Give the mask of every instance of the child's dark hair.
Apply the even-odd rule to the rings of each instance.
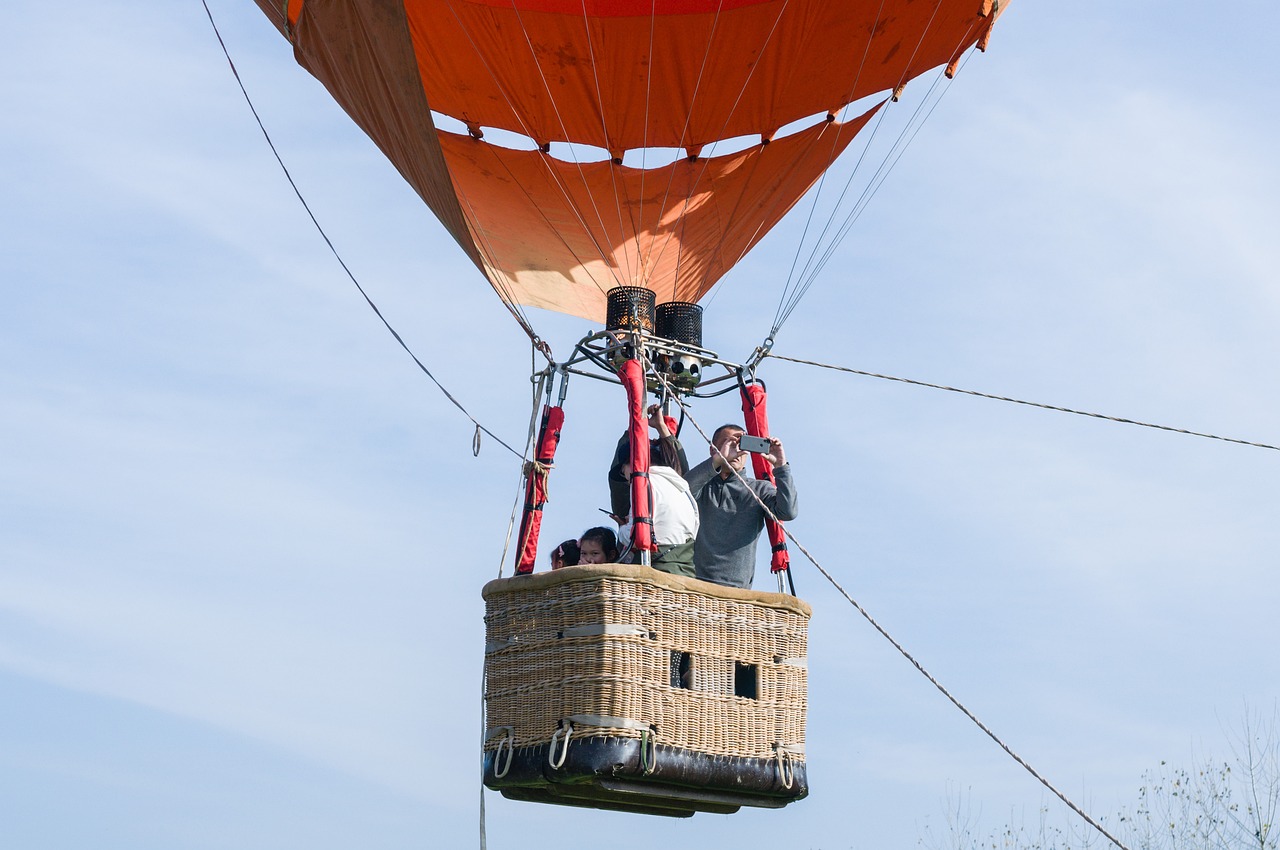
[[[616,562],[619,552],[617,538],[615,532],[609,528],[597,526],[589,529],[582,534],[579,544],[591,541],[598,543],[609,562]]]
[[[580,558],[580,550],[578,540],[571,539],[561,542],[552,553],[552,561],[559,560],[563,566],[574,566],[578,565]]]

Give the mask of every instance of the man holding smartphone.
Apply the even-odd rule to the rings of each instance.
[[[782,443],[777,437],[750,438],[740,426],[728,424],[717,429],[713,435],[709,458],[685,475],[698,505],[700,524],[695,543],[694,561],[697,578],[728,586],[750,588],[754,577],[756,557],[756,542],[764,527],[766,515],[760,501],[781,521],[794,520],[798,514],[798,502],[791,468],[787,463]],[[744,477],[743,473],[750,450],[755,450],[773,465],[776,484]]]

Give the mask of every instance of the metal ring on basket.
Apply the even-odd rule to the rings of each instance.
[[[572,732],[572,722],[564,722],[556,729],[551,738],[548,754],[548,763],[554,769],[558,769],[562,767],[567,757],[570,739]],[[556,744],[561,732],[564,732],[563,745],[558,761],[555,757]]]
[[[656,745],[656,729],[651,727],[644,730],[641,735],[640,758],[644,776],[650,775],[655,771],[657,754]]]
[[[794,765],[790,751],[784,746],[778,745],[775,750],[776,754],[780,780],[785,789],[790,790],[794,784]]]
[[[502,731],[502,737],[494,753],[494,777],[499,779],[505,777],[511,768],[514,758],[514,727],[506,726],[494,731]],[[498,766],[501,762],[501,756],[504,745],[507,749],[507,759],[505,765],[499,770]]]

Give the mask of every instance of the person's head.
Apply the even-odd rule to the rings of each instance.
[[[619,555],[616,534],[610,529],[603,527],[594,527],[585,531],[578,542],[579,548],[579,564],[595,564],[616,563]]]
[[[743,428],[734,424],[725,424],[716,429],[712,438],[712,447],[710,451],[712,457],[724,456],[728,460],[731,467],[739,472],[744,469],[747,456],[739,447],[738,442],[745,432]]]
[[[556,570],[565,567],[578,565],[580,560],[580,551],[578,541],[571,539],[561,542],[551,553],[552,570]]]

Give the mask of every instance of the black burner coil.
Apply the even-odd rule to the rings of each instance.
[[[658,305],[656,309],[656,332],[657,336],[677,342],[698,347],[702,347],[702,329],[703,307],[693,303],[672,301]]]
[[[607,297],[606,329],[612,331],[629,331],[642,330],[653,332],[655,324],[655,311],[656,295],[652,290],[637,286],[621,286],[608,290]]]

